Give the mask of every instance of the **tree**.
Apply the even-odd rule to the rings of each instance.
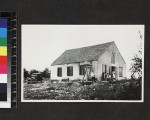
[[[132,78],[136,78],[136,76],[139,78],[143,77],[142,76],[142,44],[141,42],[139,48],[138,53],[136,53],[132,59],[133,63],[131,64],[131,68],[130,69],[132,74],[131,75]],[[140,31],[139,30],[140,35],[140,39],[144,39],[143,38]]]
[[[29,77],[29,73],[24,67],[24,80],[28,78],[26,77]]]
[[[46,69],[42,72],[42,77],[46,78],[50,78],[50,72],[48,68],[44,68]]]
[[[135,77],[137,73],[138,77],[141,77],[142,75],[142,59],[136,54],[132,60],[135,62],[133,63],[131,69],[132,75],[130,76]]]
[[[31,77],[32,73],[40,73],[38,72],[40,71],[33,69],[29,72]]]

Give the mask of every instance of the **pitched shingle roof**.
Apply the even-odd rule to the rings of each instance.
[[[105,51],[113,42],[110,42],[106,43],[97,45],[91,46],[80,48],[67,50],[61,55],[51,64],[52,66],[56,65],[60,65],[79,62],[89,61],[98,60],[100,57]]]

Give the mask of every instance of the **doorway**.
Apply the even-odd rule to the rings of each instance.
[[[117,67],[113,66],[112,65],[111,70],[112,75],[114,72],[115,77],[113,76],[115,79],[119,78],[116,76],[118,75],[117,72]]]

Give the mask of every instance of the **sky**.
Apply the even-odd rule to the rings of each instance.
[[[49,68],[53,61],[57,59],[65,50],[70,49],[83,47],[114,41],[118,48],[127,65],[126,67],[127,77],[129,77],[130,73],[129,69],[130,69],[133,56],[137,53],[140,43],[142,43],[143,45],[144,39],[144,25],[22,25],[22,68],[26,68],[27,70],[36,69],[40,71],[44,70],[45,68]],[[141,40],[140,35],[142,35],[142,39]]]

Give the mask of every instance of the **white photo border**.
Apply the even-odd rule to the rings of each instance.
[[[103,102],[122,103],[143,103],[144,101],[144,58],[145,46],[144,48],[145,44],[144,46],[145,42],[145,25],[143,24],[121,24],[124,25],[143,25],[144,27],[144,32],[142,46],[142,81],[141,100],[45,100],[47,99],[43,100],[24,100],[23,85],[24,84],[23,81],[23,62],[22,62],[23,60],[21,59],[21,102],[93,102],[95,103],[100,102],[104,103]],[[22,47],[22,35],[23,37],[22,31],[22,27],[28,25],[53,25],[53,26],[57,24],[22,24],[21,27],[21,54],[23,50]],[[97,25],[104,25],[104,24],[94,24]],[[66,24],[58,24],[58,25],[64,25]],[[72,25],[77,25],[75,24],[69,24]],[[118,25],[116,24],[110,24],[113,25]],[[87,24],[90,26],[93,26],[89,24]],[[22,53],[21,56],[23,56]],[[105,24],[105,26],[106,25],[108,24]],[[120,23],[119,25],[121,25]]]

